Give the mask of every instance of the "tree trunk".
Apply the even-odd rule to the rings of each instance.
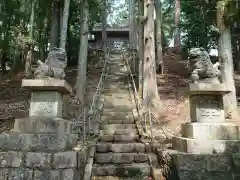
[[[52,9],[51,30],[50,50],[55,47],[58,47],[59,41],[59,37],[60,21],[60,4],[59,0],[52,0]]]
[[[48,44],[48,28],[49,16],[49,12],[50,12],[47,8],[45,17],[43,21],[43,30],[42,28],[43,35],[41,39],[41,46],[40,51],[41,59],[43,62],[46,57],[46,48]]]
[[[174,46],[177,52],[179,53],[181,50],[181,39],[180,24],[180,0],[175,0],[175,27],[174,42]]]
[[[219,56],[222,62],[222,80],[226,85],[228,90],[231,92],[223,96],[224,106],[224,108],[226,117],[231,118],[233,113],[234,114],[235,114],[237,106],[236,96],[236,92],[234,80],[234,74],[233,65],[232,52],[231,39],[230,28],[225,26],[223,17],[224,15],[224,2],[223,4],[220,0],[217,4],[217,25],[220,32],[219,43]]]
[[[78,68],[78,72],[76,86],[76,98],[80,101],[82,105],[85,105],[86,82],[87,68],[87,61],[88,43],[88,33],[89,27],[88,23],[89,17],[89,7],[88,0],[83,0],[81,4],[81,28],[80,47],[79,51]]]
[[[65,0],[64,3],[64,8],[62,20],[61,33],[60,44],[60,48],[65,49],[66,45],[67,33],[68,26],[69,10],[70,0]]]
[[[132,56],[132,60],[131,64],[133,73],[136,74],[137,70],[136,69],[137,66],[136,67],[136,63],[137,65],[135,55],[136,49],[136,37],[137,39],[136,32],[136,23],[135,16],[136,18],[135,5],[136,4],[135,0],[129,0],[129,29],[130,27],[129,36],[129,42],[130,52],[130,56]]]
[[[106,32],[107,28],[107,7],[106,0],[104,0],[102,10],[102,46],[104,53],[104,60],[107,60],[108,56],[107,58],[107,46],[108,42],[107,37],[107,30]]]
[[[154,25],[154,0],[144,0],[144,16],[145,20],[144,29],[144,71],[143,75],[144,79],[143,84],[143,103],[146,108],[148,108],[152,107],[156,108],[158,107],[160,98],[159,97],[156,78],[155,50]]]
[[[162,43],[162,27],[161,29],[162,25],[162,12],[161,8],[162,10],[161,0],[155,0],[156,17],[156,36],[155,34],[156,38],[157,54],[156,53],[157,58],[157,62],[156,63],[158,72],[159,71],[161,71],[161,73],[163,73],[163,60]],[[161,66],[161,70],[160,69]]]
[[[30,23],[30,27],[29,36],[31,40],[30,44],[29,45],[27,54],[25,64],[25,75],[28,77],[31,73],[31,66],[33,59],[33,51],[34,47],[33,38],[34,27],[35,19],[35,12],[36,0],[33,0],[32,3],[31,12]]]
[[[139,34],[138,38],[139,38],[138,44],[139,42],[138,54],[139,64],[138,69],[139,67],[139,74],[138,72],[139,78],[138,76],[139,80],[138,86],[139,96],[142,97],[143,97],[143,68],[144,52],[144,22],[142,17],[144,16],[144,2],[143,0],[139,0],[138,4],[139,16]]]

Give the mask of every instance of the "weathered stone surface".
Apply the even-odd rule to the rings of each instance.
[[[135,129],[136,128],[135,124],[112,124],[110,125],[100,125],[100,129],[103,130],[107,129],[111,129],[115,131],[117,129]]]
[[[99,141],[108,142],[112,142],[114,139],[114,135],[112,134],[113,135],[110,134],[108,135],[102,135],[99,137]]]
[[[98,153],[96,154],[95,155],[95,159],[96,163],[103,164],[111,163],[113,159],[113,154],[111,153]]]
[[[77,152],[75,151],[70,151],[66,152],[54,153],[53,158],[53,167],[57,169],[68,168],[76,168],[77,166]]]
[[[38,171],[38,170],[34,172],[34,178],[32,179],[37,180],[61,180],[61,178],[60,171],[52,170]]]
[[[56,91],[57,92],[51,91],[41,91],[37,92],[33,91],[31,95],[30,105],[29,116],[51,117],[57,117],[62,118],[63,112],[63,97],[61,93]]]
[[[45,168],[43,169],[49,168],[51,167],[51,163],[52,155],[51,153],[42,153],[32,152],[28,152],[27,154],[26,152],[25,163],[26,167],[33,168]]]
[[[201,153],[205,153],[209,154],[216,153],[230,153],[239,152],[240,148],[240,141],[238,140],[200,140],[187,138],[179,137],[173,137],[172,140],[173,149],[177,150],[181,152],[194,153],[198,154]]]
[[[9,172],[7,168],[0,168],[0,179],[2,180],[6,180],[8,177]]]
[[[189,86],[189,92],[192,94],[224,94],[229,91],[228,90],[225,84],[222,83],[222,84],[203,83],[190,83]]]
[[[123,120],[118,120],[112,119],[114,120],[108,120],[108,124],[122,124],[123,122]]]
[[[128,164],[133,162],[134,160],[134,155],[127,153],[114,153],[112,157],[113,157],[112,160],[113,163],[118,164]]]
[[[205,172],[201,173],[197,172],[197,177],[201,180],[233,180],[233,174],[228,172],[221,172],[223,173],[215,172]]]
[[[232,155],[232,159],[234,166],[236,169],[240,168],[240,153],[233,153]]]
[[[177,172],[179,173],[178,174],[179,180],[199,180],[199,177],[197,175],[198,172],[192,171],[181,170]]]
[[[87,151],[80,151],[82,152],[78,152],[78,168],[81,168],[85,166],[87,162]]]
[[[77,180],[75,179],[79,178],[78,174],[76,170],[77,169],[64,169],[66,170],[62,170],[61,175],[61,180]]]
[[[9,171],[8,180],[32,180],[33,172],[33,170],[22,168],[13,168],[9,169]]]
[[[207,171],[216,172],[229,172],[231,168],[232,162],[230,156],[225,154],[218,154],[214,155],[206,156],[206,167]]]
[[[31,90],[48,91],[56,91],[60,92],[64,94],[67,94],[72,93],[72,89],[70,85],[64,80],[53,78],[45,78],[43,79],[23,79],[22,82],[22,87],[23,87],[27,88]]]
[[[239,127],[233,124],[229,123],[188,123],[182,125],[182,136],[188,138],[197,139],[216,140],[238,140],[239,138]]]
[[[194,95],[190,96],[190,105],[191,103],[190,110],[190,114],[191,120],[192,122],[211,123],[224,123],[225,121],[225,119],[223,107],[222,95],[207,95],[201,94],[203,95]]]
[[[107,165],[100,165],[94,164],[92,171],[93,175],[100,176],[111,176],[128,177],[141,176],[145,176],[150,174],[150,168],[148,164],[144,164],[123,164],[115,165],[111,164]]]
[[[96,151],[102,153],[110,151],[110,145],[111,147],[110,143],[100,143],[96,144]]]
[[[8,151],[10,152],[0,152],[0,167],[8,167],[12,168],[16,167],[20,167],[23,161],[22,162],[23,156],[24,155],[20,152]]]
[[[134,134],[125,134],[127,135],[123,134],[125,135],[115,135],[114,137],[114,141],[117,142],[132,142],[139,141],[139,139],[138,135]]]
[[[20,119],[15,119],[15,122],[13,131],[17,132],[26,133],[56,133],[60,134],[71,133],[71,122],[69,121],[64,120],[60,118],[56,118],[52,117],[51,118],[47,117],[30,117],[26,118]]]
[[[121,144],[120,143],[118,144],[111,144],[111,147],[110,148],[112,152],[120,153],[120,152],[124,153],[139,152],[145,152],[145,148],[144,144],[140,143],[129,143],[123,144],[125,143]]]
[[[179,170],[188,171],[203,171],[205,169],[206,171],[206,156],[204,155],[189,154],[183,153],[185,154],[177,154],[173,155],[174,162]]]
[[[136,152],[143,153],[146,151],[146,148],[144,144],[142,143],[135,143],[136,148],[135,146],[135,148]]]
[[[68,136],[61,136],[61,137],[56,134],[22,134],[21,136],[23,137],[30,138],[30,143],[31,141],[30,148],[31,150],[35,150],[39,151],[43,150],[44,151],[59,151],[64,150],[67,148],[68,142]]]
[[[148,161],[148,156],[149,155],[145,154],[139,153],[141,154],[135,154],[134,159],[135,162],[138,163],[143,163]]]

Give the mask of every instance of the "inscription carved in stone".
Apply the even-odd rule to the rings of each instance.
[[[198,107],[197,111],[198,111],[197,115],[198,121],[205,122],[214,122],[219,120],[223,118],[222,115],[223,115],[222,110],[221,103],[219,97],[217,96],[204,95],[198,98],[198,104],[197,108]]]

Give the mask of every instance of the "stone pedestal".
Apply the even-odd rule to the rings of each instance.
[[[173,150],[169,151],[161,151],[160,155],[163,159],[166,154],[171,156],[177,170],[179,180],[203,179],[207,179],[211,180],[215,179],[228,180],[238,180],[240,177],[236,170],[240,163],[240,130],[239,126],[230,123],[226,123],[224,114],[223,103],[223,94],[228,92],[224,84],[189,84],[190,96],[190,111],[191,123],[182,124],[182,137],[173,137],[172,142]]]
[[[236,151],[236,148],[240,150],[239,136],[240,137],[239,127],[233,124],[225,122],[225,118],[223,106],[223,94],[228,92],[224,84],[189,84],[190,100],[190,111],[191,123],[187,123],[182,125],[182,137],[173,137],[173,149],[177,150],[181,152],[192,153],[198,153],[196,154],[206,153],[210,154],[232,152]]]
[[[73,150],[77,143],[77,137],[72,134],[72,123],[62,118],[63,104],[63,95],[71,92],[71,88],[64,80],[54,79],[47,79],[29,80],[22,80],[22,86],[31,89],[32,93],[31,96],[29,117],[15,120],[14,128],[11,133],[3,134],[5,133],[0,134],[0,150],[1,148],[0,157],[0,179],[3,180],[9,179],[24,180],[75,180],[80,178],[78,168],[84,163],[82,158],[80,159],[78,154],[79,153]]]

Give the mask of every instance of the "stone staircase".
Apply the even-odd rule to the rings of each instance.
[[[150,174],[149,156],[157,162],[157,157],[153,154],[147,154],[146,149],[144,144],[140,142],[139,136],[136,127],[134,118],[132,112],[134,105],[132,102],[128,88],[126,67],[125,68],[120,56],[111,58],[109,71],[104,92],[104,108],[101,116],[100,127],[100,136],[96,146],[96,150],[92,172],[92,179],[96,179],[106,178],[106,176],[113,176],[109,179],[113,180],[117,177],[127,179],[125,178],[143,180],[147,180]]]

